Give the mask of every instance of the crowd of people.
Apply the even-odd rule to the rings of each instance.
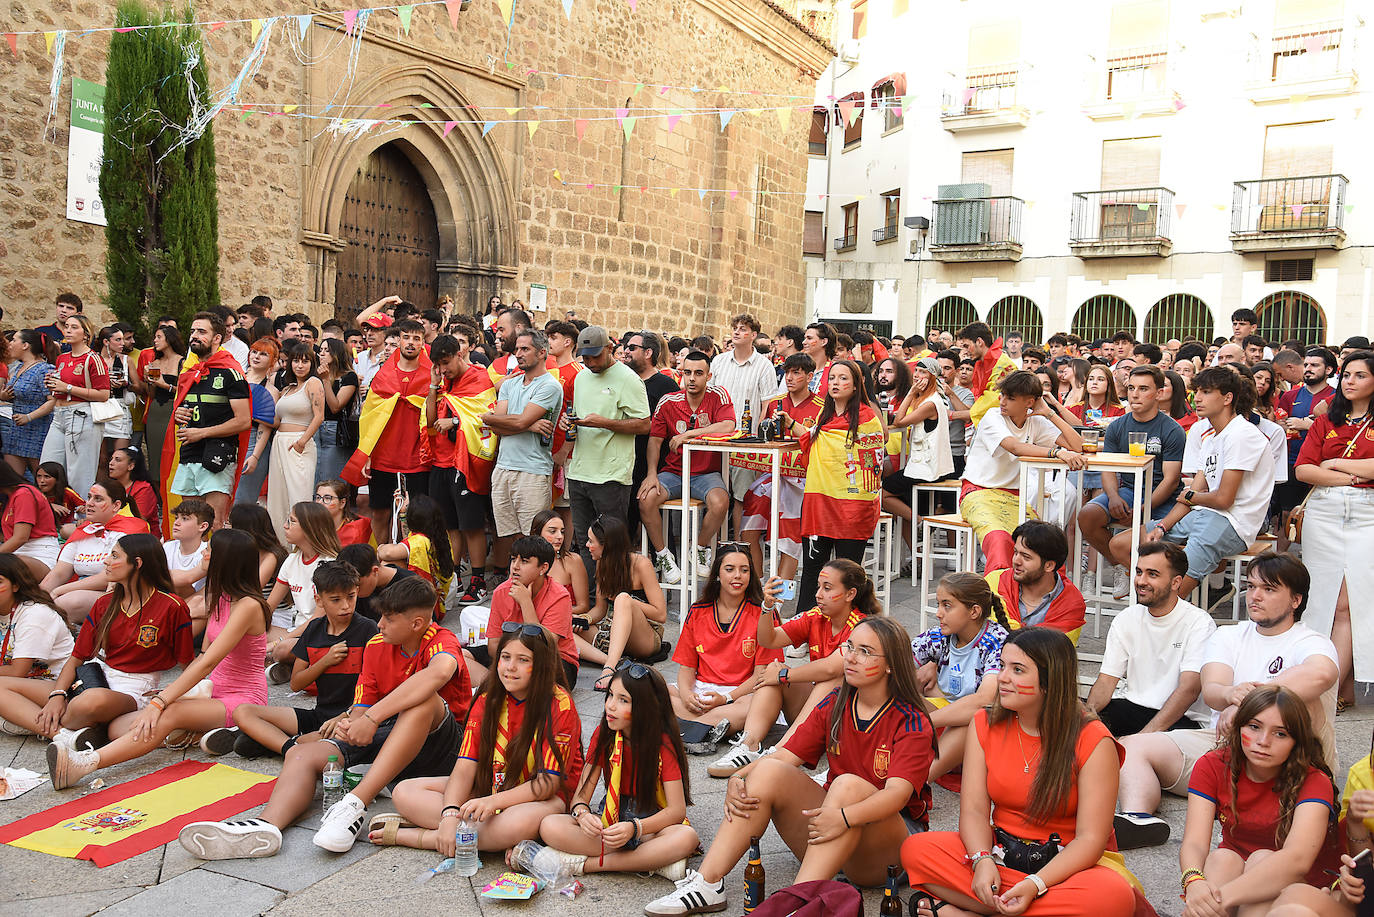
[[[481,316],[383,298],[348,323],[279,313],[269,298],[157,321],[146,350],[122,322],[96,330],[76,294],[61,294],[52,324],[10,333],[0,393],[0,731],[42,737],[55,791],[163,745],[282,761],[270,801],[257,817],[187,825],[180,842],[200,859],[272,856],[309,807],[331,757],[358,778],[324,813],[314,844],[341,853],[358,839],[454,853],[457,825],[476,822],[480,849],[496,852],[536,838],[556,851],[568,870],[655,873],[676,883],[644,911],[661,917],[725,909],[725,877],[771,823],[800,862],[797,881],[835,878],[876,886],[900,866],[914,890],[911,914],[1150,914],[1151,904],[1119,851],[1166,842],[1172,826],[1154,813],[1164,793],[1189,797],[1179,869],[1186,916],[1354,914],[1365,890],[1354,856],[1374,844],[1372,760],[1356,762],[1338,802],[1333,719],[1374,676],[1374,626],[1350,610],[1374,557],[1374,352],[1362,337],[1332,348],[1259,338],[1255,313],[1237,310],[1231,339],[1140,342],[1127,330],[1094,342],[1057,332],[1041,348],[981,323],[892,340],[819,322],[766,335],[753,315],[734,316],[727,341],[611,331],[568,315],[537,328],[527,309],[494,296]],[[909,575],[924,515],[954,512],[976,539],[980,565],[937,578],[933,628],[908,630],[877,598],[874,536],[884,513],[896,520]],[[709,755],[708,776],[728,780],[723,817],[699,865],[687,755]],[[1077,644],[1089,603],[1115,611],[1092,687],[1080,698]],[[1030,479],[1062,499],[1058,521],[1037,518],[1019,487],[1024,458],[1061,467]],[[1097,451],[1151,455],[1147,494],[1093,461]],[[927,832],[934,781],[960,793],[957,833]],[[584,669],[604,708],[586,744],[572,690]],[[664,504],[699,500],[698,520],[677,549]],[[664,595],[699,584],[676,634]],[[271,704],[270,683],[316,695],[310,708]],[[760,438],[792,439],[775,481]],[[957,501],[919,500],[920,484],[956,482]],[[396,811],[366,819],[366,809],[388,788]],[[732,444],[731,451],[686,451],[691,443]],[[1230,621],[1241,588],[1245,621]]]

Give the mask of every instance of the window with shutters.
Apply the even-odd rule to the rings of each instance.
[[[884,133],[900,128],[904,121],[904,114],[901,105],[901,99],[897,96],[894,82],[885,82],[875,90],[879,105],[884,114]]]
[[[1020,22],[1012,20],[1000,20],[973,25],[969,33],[966,79],[960,106],[964,114],[995,111],[1013,107],[1017,104],[1020,48]]]
[[[977,311],[971,302],[964,297],[953,295],[944,297],[932,304],[926,315],[925,324],[926,329],[939,329],[954,332],[980,320]]]
[[[1122,298],[1108,294],[1101,294],[1085,301],[1075,313],[1071,323],[1071,331],[1088,342],[1100,338],[1109,338],[1118,331],[1126,330],[1134,333],[1136,322],[1135,314],[1131,306]]]
[[[1343,32],[1344,0],[1278,0],[1275,9],[1274,31],[1271,45],[1269,79],[1275,82],[1296,81],[1323,77],[1339,72]]]
[[[804,255],[813,256],[824,256],[825,250],[824,213],[820,211],[804,211]]]
[[[837,251],[846,251],[854,249],[857,244],[858,222],[858,203],[855,202],[842,206],[843,236],[835,240]]]
[[[1012,192],[1012,180],[1014,153],[1013,148],[987,151],[965,152],[962,156],[961,183],[966,184],[978,183],[987,185],[989,197],[1009,196]]]
[[[1255,309],[1259,320],[1257,333],[1273,343],[1296,339],[1309,346],[1323,343],[1326,338],[1326,320],[1322,309],[1315,299],[1302,292],[1287,290],[1269,295],[1256,304]]]
[[[1215,331],[1215,320],[1212,312],[1203,300],[1193,295],[1177,293],[1163,297],[1147,312],[1144,327],[1144,341],[1161,344],[1171,339],[1207,341],[1211,339]]]
[[[828,119],[827,110],[822,107],[815,107],[812,112],[808,145],[808,154],[818,156],[825,156],[827,152],[827,139]]]
[[[1266,262],[1265,280],[1272,283],[1281,282],[1286,283],[1312,280],[1314,271],[1314,259],[1309,258],[1301,259],[1287,259],[1271,260]]]
[[[854,0],[851,7],[852,13],[852,39],[863,39],[867,34],[868,0]]]
[[[1331,219],[1334,121],[1319,121],[1267,126],[1262,170],[1263,181],[1258,189],[1260,210],[1258,227],[1260,231],[1319,229],[1327,227]]]
[[[1116,101],[1138,99],[1159,95],[1165,88],[1169,10],[1168,0],[1135,0],[1116,4],[1112,10],[1107,54],[1106,99]]]
[[[848,151],[859,146],[862,139],[862,130],[865,110],[862,99],[855,104],[851,116],[851,120],[844,127],[844,140],[843,151]]]
[[[874,242],[879,243],[894,241],[898,236],[901,208],[901,197],[900,188],[882,194],[884,209],[884,219],[883,226],[874,232]]]
[[[1102,167],[1100,187],[1103,192],[1101,206],[1101,240],[1106,241],[1128,241],[1152,238],[1157,235],[1161,137],[1148,137],[1104,141],[1102,149]]]

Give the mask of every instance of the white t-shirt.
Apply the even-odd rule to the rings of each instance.
[[[79,579],[104,573],[105,563],[113,547],[123,535],[116,531],[104,530],[99,534],[66,543],[59,553],[59,562],[66,562],[72,565],[75,574]]]
[[[994,407],[987,412],[977,426],[972,441],[968,446],[964,479],[979,487],[1015,490],[1019,484],[1019,463],[1016,456],[1001,446],[1003,439],[1011,437],[1023,443],[1049,447],[1054,445],[1060,434],[1058,428],[1047,418],[1033,414],[1029,415],[1023,427],[1018,427],[1002,414],[1000,407]]]
[[[1207,641],[1216,629],[1216,624],[1207,612],[1181,599],[1168,614],[1156,618],[1143,604],[1133,604],[1116,615],[1111,624],[1100,669],[1101,673],[1120,679],[1113,695],[1139,705],[1159,710],[1177,687],[1181,672],[1201,673]],[[1210,721],[1212,711],[1199,696],[1186,712],[1187,716],[1203,726]]]
[[[1224,470],[1240,470],[1244,473],[1232,506],[1226,510],[1214,510],[1228,519],[1236,533],[1248,545],[1255,539],[1267,514],[1275,482],[1274,455],[1264,434],[1246,419],[1235,416],[1219,434],[1207,420],[1201,420],[1188,431],[1182,470],[1187,477],[1201,470],[1204,474],[1210,492],[1218,491]]]
[[[200,565],[205,552],[208,548],[208,543],[202,542],[199,548],[188,555],[182,555],[180,548],[180,543],[174,539],[163,544],[170,571],[182,571],[194,569]],[[194,583],[193,589],[199,593],[205,586],[206,578],[202,578]]]
[[[74,641],[66,622],[58,612],[51,607],[27,601],[16,607],[9,616],[0,616],[0,645],[5,646],[0,664],[7,664],[14,659],[32,659],[36,667],[45,667],[48,672],[55,676],[65,664],[74,647]]]
[[[1205,664],[1221,663],[1230,667],[1233,673],[1232,684],[1254,681],[1262,683],[1270,682],[1287,670],[1313,657],[1323,656],[1338,664],[1336,650],[1331,640],[1300,622],[1281,634],[1266,636],[1259,633],[1254,623],[1247,621],[1217,628],[1207,643]],[[1335,713],[1336,684],[1320,697],[1317,707],[1326,712],[1325,721],[1313,724],[1321,738],[1333,768],[1336,764],[1332,723]],[[1211,727],[1215,729],[1220,713],[1212,712]]]
[[[313,573],[321,558],[318,554],[307,562],[298,550],[289,555],[282,564],[278,573],[278,582],[288,585],[295,611],[294,620],[299,623],[309,619],[314,614],[316,602],[316,594],[313,582]]]
[[[232,355],[239,363],[241,369],[246,369],[248,364],[249,352],[249,345],[235,335],[230,334],[226,340],[222,343],[222,348]]]
[[[1274,480],[1275,484],[1287,483],[1289,477],[1287,443],[1287,435],[1285,429],[1267,418],[1259,417],[1255,426],[1268,440],[1270,453],[1274,461]]]

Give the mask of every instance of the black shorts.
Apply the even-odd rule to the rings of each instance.
[[[468,490],[464,476],[455,468],[433,467],[430,472],[428,495],[439,505],[447,529],[467,532],[485,529],[487,519],[490,514],[490,495],[475,493]]]
[[[907,504],[911,505],[915,481],[902,471],[897,471],[884,476],[882,483],[883,491]]]
[[[368,482],[368,503],[372,510],[382,510],[391,511],[401,473],[384,471],[373,469]],[[404,473],[406,492],[410,494],[429,494],[429,470],[411,473]]]
[[[432,777],[449,775],[456,763],[463,730],[456,722],[450,710],[446,711],[443,721],[426,738],[424,743],[404,769],[392,780],[391,784],[413,777]],[[340,750],[345,768],[373,762],[393,729],[396,718],[392,717],[381,724],[376,731],[373,741],[368,746],[356,746],[340,742],[333,742]]]
[[[294,708],[296,716],[298,735],[305,735],[319,730],[325,721],[336,715],[321,711],[317,708]]]
[[[1296,508],[1309,493],[1312,485],[1292,477],[1292,472],[1290,468],[1290,477],[1288,481],[1275,485],[1272,504],[1273,510],[1280,513],[1289,512]]]

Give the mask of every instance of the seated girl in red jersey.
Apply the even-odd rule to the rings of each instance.
[[[1253,690],[1240,705],[1221,746],[1199,758],[1190,778],[1188,810],[1180,854],[1186,917],[1204,917],[1254,908],[1264,914],[1285,889],[1294,883],[1327,889],[1340,865],[1341,850],[1333,780],[1304,702],[1287,687],[1268,685]],[[1214,821],[1221,821],[1221,845],[1210,850]]]
[[[353,505],[353,488],[344,481],[338,479],[324,480],[316,485],[314,499],[328,511],[335,524],[341,548],[354,544],[368,544],[373,542],[371,524],[371,520],[358,515]]]
[[[454,856],[456,827],[461,819],[477,822],[480,850],[506,850],[522,840],[537,838],[544,817],[563,812],[582,773],[581,726],[571,696],[558,682],[562,666],[556,637],[540,625],[506,622],[496,649],[496,662],[472,703],[454,768],[449,776],[403,780],[392,793],[398,813],[377,816],[371,821],[369,839],[376,845],[400,845],[436,850],[444,856]]]
[[[267,685],[262,663],[270,617],[256,579],[256,547],[248,534],[227,529],[213,535],[205,594],[209,616],[204,636],[205,651],[170,684],[159,691],[140,712],[124,714],[110,723],[110,735],[118,737],[99,749],[79,750],[54,741],[47,754],[50,777],[55,790],[72,786],[94,771],[136,758],[158,747],[175,730],[204,734],[200,747],[214,744],[216,734],[232,743],[233,710],[241,703],[266,704]],[[119,596],[121,579],[134,574],[140,577],[139,605],[170,591],[170,577],[161,543],[152,535],[125,536],[112,553],[108,566]],[[211,684],[207,697],[199,687],[207,677]],[[150,558],[150,553],[162,554],[161,566]]]
[[[51,570],[43,579],[42,584],[57,602],[58,608],[74,626],[81,624],[97,600],[105,594],[110,582],[106,574],[106,563],[116,542],[124,535],[150,532],[147,522],[138,517],[136,505],[129,501],[122,485],[110,480],[103,480],[92,485],[88,493],[85,522],[78,527],[63,546]]]
[[[909,634],[892,618],[870,617],[857,624],[844,647],[844,684],[821,702],[786,744],[740,770],[728,780],[724,820],[698,870],[689,872],[673,892],[646,905],[645,914],[660,917],[726,909],[724,876],[733,869],[753,838],[763,835],[771,823],[801,862],[795,883],[833,878],[841,869],[857,885],[876,886],[884,883],[888,866],[898,863],[897,850],[911,832],[925,830],[931,797],[926,774],[935,754],[935,732],[925,711],[909,649]],[[824,753],[830,769],[824,788],[801,768],[813,767]]]
[[[47,498],[54,511],[55,519],[59,529],[69,525],[74,528],[75,513],[84,507],[85,500],[69,486],[66,472],[61,463],[55,462],[40,463],[34,479],[35,485]]]
[[[107,563],[112,590],[100,597],[80,630],[71,656],[54,683],[0,687],[0,705],[6,719],[35,724],[34,732],[53,739],[51,748],[62,747],[66,751],[105,744],[106,724],[143,709],[158,689],[161,672],[189,663],[194,653],[189,614],[184,602],[170,592],[170,578],[161,544],[152,534],[126,535],[115,544]],[[77,694],[72,691],[79,665],[92,661],[106,685],[85,683]]]
[[[1077,694],[1077,658],[1073,645],[1064,633],[1043,626],[1014,631],[1003,647],[997,697],[991,709],[975,714],[964,754],[958,832],[932,832],[910,837],[902,844],[901,859],[913,888],[912,917],[964,917],[969,914],[1094,915],[1113,917],[1152,912],[1129,880],[1105,862],[1113,845],[1113,817],[1122,751],[1104,725],[1085,710]],[[1025,844],[1038,846],[1055,836],[1062,849],[1034,872],[1023,871]],[[1000,859],[991,852],[997,845],[1008,852]]]
[[[48,574],[58,558],[60,548],[54,512],[45,495],[6,463],[0,463],[0,494],[4,499],[3,511],[0,515],[0,555],[17,555],[27,564],[35,578],[40,579]]]
[[[582,780],[567,813],[545,816],[539,828],[543,841],[558,852],[574,876],[589,872],[654,872],[676,882],[685,876],[687,859],[699,846],[697,830],[685,821],[687,806],[691,804],[686,758],[665,681],[655,669],[627,660],[619,666],[608,685],[603,715],[590,740]],[[590,805],[599,781],[607,786],[599,813]]]
[[[672,659],[679,664],[677,684],[669,688],[675,714],[682,720],[704,724],[711,728],[701,741],[687,745],[689,753],[709,754],[729,731],[741,729],[749,712],[756,681],[768,664],[781,659],[781,652],[760,647],[757,637],[764,593],[746,546],[736,543],[720,544],[699,601],[691,607]]]
[[[820,570],[814,608],[778,626],[774,623],[776,608],[780,606],[781,580],[775,577],[767,584],[764,611],[758,623],[758,640],[760,647],[777,650],[800,645],[807,646],[809,662],[790,668],[781,661],[771,662],[759,679],[741,735],[721,757],[707,767],[710,777],[727,777],[763,754],[762,742],[782,711],[792,726],[777,744],[784,744],[796,728],[823,698],[840,685],[844,664],[839,648],[848,638],[852,629],[868,615],[882,614],[873,585],[860,565],[843,558],[830,561]]]

